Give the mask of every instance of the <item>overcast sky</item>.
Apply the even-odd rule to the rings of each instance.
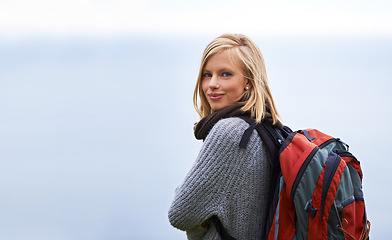
[[[205,0],[195,1],[169,0],[163,1],[155,0],[25,0],[1,0],[0,5],[0,33],[2,37],[16,37],[36,35],[86,35],[90,36],[102,35],[107,36],[137,34],[179,34],[177,35],[223,32],[245,32],[249,34],[286,35],[309,35],[336,36],[359,35],[388,36],[392,35],[392,2],[387,0],[366,1],[362,0],[354,1],[312,1],[308,0],[296,1],[261,1],[251,0],[233,1],[219,0],[215,1]]]

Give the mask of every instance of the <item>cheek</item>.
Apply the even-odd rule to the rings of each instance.
[[[208,85],[209,87],[208,81],[202,81],[201,83],[201,87],[204,93],[208,90]]]
[[[233,95],[237,95],[237,97],[241,95],[242,93],[243,95],[244,89],[243,85],[239,83],[234,83],[236,84],[232,84],[228,89]]]

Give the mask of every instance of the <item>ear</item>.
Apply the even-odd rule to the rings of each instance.
[[[244,89],[246,90],[250,90],[252,87],[252,86],[249,82],[249,80],[246,84]]]

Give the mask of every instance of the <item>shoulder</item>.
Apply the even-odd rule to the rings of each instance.
[[[231,118],[227,118],[219,120],[214,126],[209,133],[206,139],[206,142],[211,141],[217,141],[221,143],[236,143],[238,144],[241,138],[245,131],[249,126],[247,122],[242,119],[238,117],[229,117]],[[255,132],[257,135],[256,131]]]
[[[247,122],[242,119],[238,117],[229,117],[231,118],[227,118],[219,120],[214,126],[209,134],[218,132],[222,132],[230,134],[242,134],[244,130],[245,130],[250,126]]]
[[[249,124],[244,120],[238,117],[231,117],[229,118],[225,118],[220,120],[215,124],[213,128],[221,130],[227,129],[236,130],[244,130],[249,127]]]

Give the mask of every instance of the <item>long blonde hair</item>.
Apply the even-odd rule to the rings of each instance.
[[[277,123],[279,116],[268,83],[267,75],[263,56],[260,50],[252,40],[241,34],[224,34],[215,39],[208,45],[204,51],[193,97],[193,104],[200,117],[203,118],[212,113],[212,110],[202,89],[201,85],[204,66],[211,57],[223,51],[230,51],[229,55],[234,66],[240,67],[240,69],[244,77],[248,80],[251,87],[244,95],[241,99],[245,104],[241,109],[243,111],[250,111],[252,117],[258,122],[262,120],[268,110],[272,116],[273,123]],[[198,103],[200,97],[200,107]]]

